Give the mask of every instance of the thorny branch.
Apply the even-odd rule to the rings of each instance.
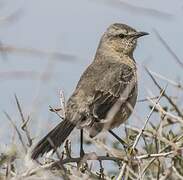
[[[160,41],[168,51],[173,57],[179,65],[183,68],[183,63],[173,50],[172,50],[165,40],[161,37],[160,33],[155,29],[154,30],[154,31],[156,35]]]
[[[163,89],[162,90],[160,94],[158,99],[157,100],[155,105],[154,105],[146,119],[146,120],[139,134],[138,134],[132,147],[132,149],[136,149],[135,148],[141,136],[144,131],[149,120],[153,112],[156,107],[157,103],[159,102],[165,91],[167,87],[166,87]]]
[[[183,113],[181,111],[171,98],[164,92],[163,95],[169,102],[173,107],[174,108],[178,115],[179,116],[182,118],[183,118]],[[161,92],[163,89],[161,87],[152,75],[149,70],[145,67],[145,69],[149,76],[150,76],[154,83],[159,89]]]
[[[19,102],[17,95],[15,93],[15,98],[18,109],[19,112],[21,117],[22,123],[22,130],[25,131],[28,142],[28,144],[29,148],[32,144],[32,140],[30,134],[30,132],[28,130],[27,124],[29,120],[29,118],[26,119],[28,120],[25,120],[24,115],[22,111],[22,109]]]

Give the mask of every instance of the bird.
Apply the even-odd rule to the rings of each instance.
[[[137,45],[137,39],[150,33],[145,32],[140,32],[128,25],[120,23],[115,23],[110,25],[101,37],[93,62],[89,65],[82,75],[73,93],[67,101],[65,111],[65,118],[42,139],[38,142],[32,151],[31,156],[32,159],[36,159],[44,154],[61,146],[75,128],[82,129],[80,130],[86,129],[90,137],[94,137],[104,130],[111,130],[119,126],[127,120],[131,114],[136,103],[138,91],[137,72],[136,62],[133,55],[135,49]],[[123,98],[124,92],[126,97],[119,104],[119,100]],[[133,86],[130,88],[127,87],[133,82]],[[118,108],[114,110],[114,108],[118,103]],[[105,120],[109,118],[110,113],[110,120]]]

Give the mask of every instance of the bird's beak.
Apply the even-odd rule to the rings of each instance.
[[[133,37],[137,39],[137,38],[147,35],[149,35],[149,33],[145,32],[135,32],[137,33],[133,34]]]

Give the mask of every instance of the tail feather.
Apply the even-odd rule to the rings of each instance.
[[[51,131],[41,140],[38,143],[34,149],[33,149],[32,153],[31,158],[34,159],[38,158],[38,156],[42,156],[44,153],[48,152],[53,149],[59,147],[66,139],[70,134],[74,128],[75,126],[74,124],[67,120],[65,120],[60,123]],[[51,146],[50,142],[50,140],[53,144]],[[54,144],[54,148],[53,146]]]

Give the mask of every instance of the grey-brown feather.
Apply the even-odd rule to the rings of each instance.
[[[75,125],[70,122],[70,121],[65,120],[60,123],[51,131],[41,140],[39,142],[35,147],[33,151],[32,152],[31,158],[34,159],[36,159],[39,155],[43,155],[44,153],[49,152],[49,151],[58,147],[62,144],[72,131],[75,126]]]
[[[95,117],[98,117],[98,119],[105,119],[109,111],[116,102],[125,88],[129,85],[128,84],[136,75],[131,67],[125,64],[117,64],[115,63],[108,67],[112,69],[108,71],[112,72],[111,73],[111,75],[110,75],[107,73],[101,81],[104,81],[105,82],[105,86],[103,83],[99,83],[96,88],[98,89],[95,94],[94,99],[90,107],[94,109],[92,110]],[[130,96],[130,91],[129,94]]]

